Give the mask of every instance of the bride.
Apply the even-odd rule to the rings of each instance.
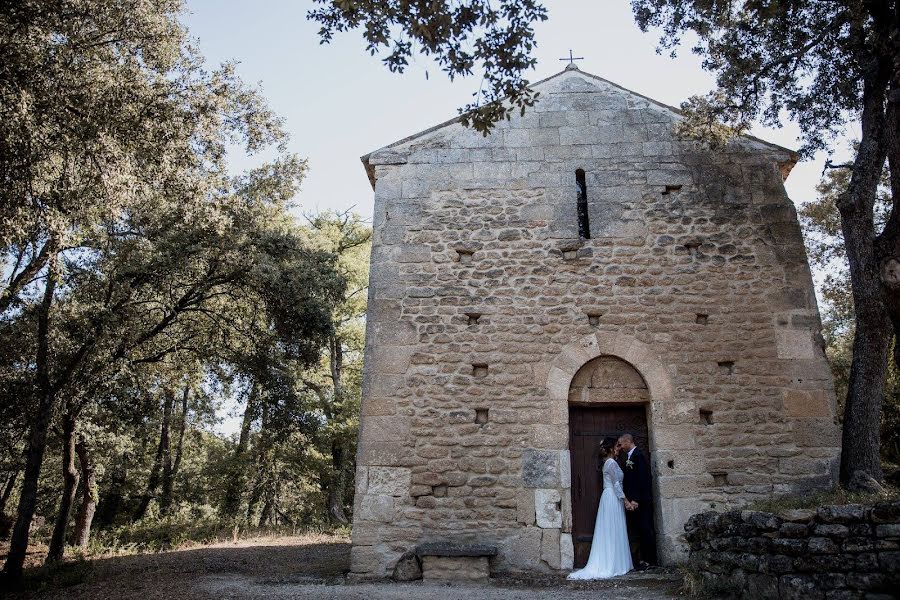
[[[614,458],[617,444],[616,438],[606,437],[601,444],[600,451],[601,460],[605,461],[603,465],[603,491],[600,499],[590,554],[585,567],[570,574],[567,579],[605,579],[625,574],[633,568],[626,527],[624,507],[625,497],[622,486],[624,474]]]

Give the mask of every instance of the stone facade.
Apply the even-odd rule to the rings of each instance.
[[[490,543],[499,547],[491,569],[541,571],[572,568],[572,552],[568,401],[639,403],[646,407],[657,502],[655,507],[661,557],[669,563],[686,555],[682,526],[694,512],[732,507],[767,495],[828,486],[834,481],[840,447],[832,382],[822,347],[819,316],[795,210],[782,185],[796,158],[790,151],[746,137],[715,153],[673,137],[677,111],[572,68],[535,85],[541,96],[536,106],[485,137],[452,121],[363,157],[375,190],[374,229],[351,571],[368,576],[388,576],[400,556],[426,542]],[[584,169],[591,238],[579,238],[575,169]]]
[[[751,600],[770,598],[806,600],[896,599],[900,578],[900,502],[883,502],[871,507],[856,505],[828,506],[813,510],[792,510],[779,515],[750,511],[696,514],[685,526],[691,549],[689,563],[705,588],[717,597],[726,595]]]

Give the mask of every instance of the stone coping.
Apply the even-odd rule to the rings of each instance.
[[[419,558],[426,556],[455,557],[471,557],[496,556],[498,552],[498,548],[496,546],[484,544],[467,544],[448,542],[432,542],[419,545],[416,549],[416,554]]]

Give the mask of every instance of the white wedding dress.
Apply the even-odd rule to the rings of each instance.
[[[567,578],[571,580],[600,579],[609,578],[625,574],[633,568],[627,533],[624,508],[624,495],[622,484],[624,473],[614,459],[608,457],[603,467],[603,490],[600,500],[589,558],[584,568],[573,572]]]

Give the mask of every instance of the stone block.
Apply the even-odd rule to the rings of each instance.
[[[782,359],[812,359],[816,357],[818,351],[812,333],[808,330],[788,329],[778,328],[776,332],[776,345],[778,357]]]
[[[786,414],[793,417],[827,417],[831,415],[831,407],[827,394],[822,390],[813,390],[785,389],[783,392],[783,401]]]
[[[569,439],[569,433],[567,425],[539,424],[534,424],[532,428],[531,445],[538,448],[555,449],[563,449],[568,447]]]
[[[534,489],[535,499],[536,523],[542,529],[554,528],[558,529],[562,527],[561,500],[561,496],[558,489]]]
[[[360,461],[362,465],[371,466],[401,466],[404,461],[404,457],[407,453],[400,444],[387,442],[364,442],[361,446]],[[362,434],[360,439],[365,440]]]
[[[528,488],[546,488],[560,486],[559,451],[528,448],[523,452],[522,461],[522,477],[523,485]]]
[[[392,496],[405,496],[409,494],[410,490],[411,471],[407,468],[397,467],[380,467],[374,466],[368,468],[368,492],[372,494]]]
[[[423,556],[422,561],[422,577],[425,582],[460,581],[486,581],[490,575],[489,559],[485,556],[475,557],[451,556]]]
[[[574,548],[572,536],[570,533],[560,533],[560,552],[561,556],[560,561],[560,569],[565,570],[571,570],[574,566]]]
[[[360,503],[358,519],[365,521],[388,522],[392,522],[396,515],[396,511],[394,497],[390,496],[370,494],[366,494]]]
[[[824,506],[817,509],[816,514],[819,520],[825,523],[839,523],[844,524],[861,522],[864,519],[866,511],[862,505],[856,504],[849,504],[847,505]]]
[[[409,433],[409,418],[396,415],[390,416],[370,416],[366,419],[361,431],[361,439],[365,445],[372,442],[397,442],[405,440]]]
[[[533,525],[535,522],[535,495],[531,489],[524,489],[518,491],[517,498],[517,521],[526,525]]]
[[[541,559],[547,563],[553,569],[560,569],[561,561],[560,533],[559,529],[544,529],[542,534],[541,549]]]
[[[352,573],[357,573],[376,574],[383,570],[382,557],[373,546],[365,546],[355,545],[351,548],[350,559],[350,569]]]
[[[422,568],[420,560],[414,551],[408,551],[402,555],[394,567],[392,579],[401,582],[418,580],[422,578]]]
[[[507,570],[542,571],[546,569],[540,558],[540,552],[542,536],[542,529],[535,527],[525,527],[515,531],[503,540],[501,550],[498,557],[502,562],[503,568]]]

